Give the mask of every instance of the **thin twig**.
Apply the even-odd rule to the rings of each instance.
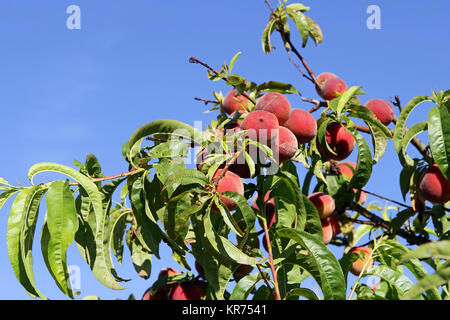
[[[189,58],[189,62],[195,64],[199,64],[203,66],[216,75],[221,77],[221,79],[227,82],[228,80],[226,77],[222,76],[221,75],[220,72],[219,72],[211,67],[207,64],[194,57]],[[242,95],[254,104],[256,104],[256,101],[252,98],[245,92],[243,92]]]
[[[197,97],[195,97],[194,100],[204,102],[205,105],[211,104],[215,104],[219,103],[218,101],[210,100]]]

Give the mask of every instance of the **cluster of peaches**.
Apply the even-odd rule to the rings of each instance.
[[[242,122],[232,121],[223,129],[217,132],[218,136],[228,135],[227,130],[233,134],[242,130],[252,131],[256,134],[252,138],[257,141],[277,150],[279,155],[278,162],[282,163],[293,158],[301,144],[306,144],[317,137],[317,123],[314,117],[307,111],[300,109],[292,109],[289,101],[284,95],[274,92],[267,93],[258,100],[253,111],[248,112],[250,102],[245,96],[237,94],[237,90],[233,89],[224,97],[223,110],[234,120],[237,113],[246,115]],[[352,135],[337,122],[331,122],[326,129],[326,142],[334,153],[331,153],[318,143],[318,149],[324,158],[340,162],[350,156],[355,146],[355,141]],[[341,233],[340,224],[335,215],[337,210],[334,199],[326,193],[316,192],[307,197],[316,207],[322,223],[323,239],[324,244],[329,244],[334,237]],[[419,182],[419,189],[425,199],[434,203],[444,203],[450,200],[450,184],[442,174],[437,165],[433,165],[424,173]],[[205,282],[197,280],[193,282],[182,282],[162,287],[151,298],[149,289],[144,296],[143,300],[199,300],[206,294]],[[243,178],[251,178],[248,164],[235,161],[228,166],[228,170],[223,174],[224,164],[215,173],[212,179],[219,178],[216,189],[218,195],[228,190],[244,195],[244,189]],[[317,89],[318,94],[324,99],[330,102],[348,89],[344,81],[334,74],[326,72],[317,77],[317,82],[321,85]],[[367,102],[365,106],[372,111],[378,120],[386,126],[393,122],[395,118],[392,106],[384,100],[374,99]],[[350,272],[358,277],[362,271],[364,266],[369,269],[373,264],[370,247],[353,247],[349,253],[363,254],[352,264]],[[264,201],[268,227],[272,227],[276,222],[276,216],[275,199],[270,198],[270,190],[266,195]],[[356,170],[356,163],[345,161],[337,164],[343,176],[351,180]],[[197,169],[202,171],[203,161],[211,152],[203,148],[197,157]],[[234,274],[241,277],[250,273],[253,268],[247,265],[241,265]],[[231,211],[235,210],[237,205],[230,200],[222,197],[220,201]],[[159,277],[179,273],[171,268],[162,271]],[[196,261],[195,266],[199,276],[205,279],[202,266]],[[359,203],[363,205],[367,200],[367,194],[361,189]],[[259,250],[259,239],[255,238],[250,245]],[[256,196],[252,203],[252,209],[259,211]],[[267,244],[263,240],[263,245],[267,251]],[[214,205],[212,210],[219,211]],[[277,137],[274,142],[273,136]],[[355,194],[359,191],[354,189]]]

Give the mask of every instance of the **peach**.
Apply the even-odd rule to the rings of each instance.
[[[177,284],[169,293],[169,300],[201,300],[206,294],[206,283],[202,281],[198,281],[196,282],[185,282]]]
[[[255,110],[263,110],[274,114],[277,118],[280,126],[284,123],[289,119],[291,111],[291,105],[288,99],[283,95],[279,93],[273,92],[269,92],[260,98],[256,104]]]
[[[314,117],[308,112],[304,110],[300,109],[295,109],[291,111],[291,115],[287,121],[285,122],[283,126],[289,129],[295,135],[297,139],[299,144],[304,144],[311,141],[317,134],[317,123]]]
[[[359,258],[353,263],[351,267],[350,272],[356,276],[359,276],[363,270],[364,265],[367,263],[365,270],[367,270],[373,266],[374,261],[371,257],[369,261],[369,258],[372,251],[370,248],[366,247],[355,247],[350,250],[349,253],[353,253],[360,254],[360,252],[364,252],[364,261]]]
[[[338,221],[335,217],[328,217],[327,219],[329,224],[331,225],[332,229],[333,237],[339,235],[341,232],[340,225]]]
[[[231,171],[227,171],[223,177],[219,181],[217,185],[217,190],[216,188],[217,193],[221,194],[226,191],[230,191],[238,193],[244,196],[244,185],[242,179],[237,175]],[[233,210],[238,206],[234,202],[230,200],[220,196],[220,201],[225,204],[229,211]],[[217,178],[221,175],[222,169],[216,171],[213,177],[213,179]],[[213,204],[213,211],[219,211],[217,207]]]
[[[338,164],[338,166],[342,174],[344,175],[350,180],[352,179],[355,171],[357,167],[357,164],[353,162],[342,162]]]
[[[387,101],[380,99],[372,99],[367,102],[365,106],[375,114],[376,118],[386,126],[390,124],[394,119],[394,111],[392,107]]]
[[[425,173],[421,177],[419,181],[419,189],[425,200],[438,204],[445,203],[450,201],[450,185],[449,181],[445,178],[438,166],[435,163],[433,166],[429,167]]]
[[[318,192],[311,194],[308,198],[314,205],[318,212],[320,219],[325,219],[335,212],[335,202],[333,198],[327,194],[322,192]]]
[[[331,224],[329,223],[327,219],[323,219],[325,220],[321,220],[322,225],[323,239],[324,244],[326,245],[330,243],[333,237],[333,228]]]
[[[331,78],[337,78],[339,77],[335,74],[330,72],[325,72],[316,77],[318,83],[321,85],[326,81]]]
[[[298,143],[297,139],[293,133],[288,129],[284,127],[279,127],[278,141],[279,163],[281,163],[290,160],[294,156],[298,149]]]
[[[236,111],[244,111],[248,110],[248,104],[249,100],[245,97],[242,95],[237,95],[237,89],[233,89],[229,92],[228,92],[224,99],[223,107],[224,111],[228,114],[231,114]]]
[[[318,143],[318,148],[321,154],[327,158],[338,161],[343,160],[348,157],[352,153],[355,146],[355,141],[351,133],[349,133],[340,123],[334,122],[329,124],[326,130],[326,140],[331,149],[337,154],[335,156],[327,150]]]
[[[241,127],[242,130],[249,130],[249,136],[253,139],[260,142],[260,143],[264,143],[270,146],[272,138],[278,134],[279,123],[277,117],[273,114],[269,112],[262,110],[256,110],[249,113],[243,121]]]
[[[269,229],[276,221],[275,203],[274,198],[268,198],[270,197],[270,193],[272,191],[267,192],[264,198],[264,202],[266,203],[266,209],[267,223]],[[255,210],[259,211],[259,207],[257,203],[258,195],[256,195],[252,203],[251,207]]]
[[[341,79],[336,77],[330,77],[322,84],[321,89],[321,94],[320,94],[324,99],[329,101],[334,99],[347,90],[347,86],[345,82]]]

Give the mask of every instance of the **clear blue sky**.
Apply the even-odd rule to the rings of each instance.
[[[35,163],[50,161],[72,166],[74,158],[83,161],[87,153],[94,153],[99,159],[106,174],[124,172],[127,168],[121,154],[121,146],[140,125],[158,119],[176,119],[192,124],[198,119],[206,123],[214,118],[214,114],[203,115],[204,105],[195,101],[194,97],[212,98],[212,90],[228,92],[224,84],[207,81],[203,68],[188,63],[188,58],[193,55],[217,68],[239,51],[243,52],[234,71],[255,82],[277,80],[294,84],[304,96],[316,98],[315,90],[289,63],[277,37],[273,39],[279,50],[269,55],[262,53],[260,39],[269,14],[263,0],[191,1],[98,0],[44,1],[5,0],[0,2],[0,98],[2,138],[0,142],[0,176],[15,184],[28,185],[26,174],[29,167]],[[450,52],[448,15],[450,2],[442,0],[426,2],[401,0],[393,1],[305,1],[312,8],[309,15],[319,23],[324,33],[324,42],[316,48],[310,43],[302,52],[315,72],[331,71],[345,79],[349,85],[361,85],[368,94],[361,99],[363,103],[372,98],[387,98],[398,94],[404,104],[416,95],[431,94],[432,89],[448,89],[450,69],[448,59]],[[79,256],[75,246],[70,246],[68,264],[80,265],[82,274],[81,296],[94,294],[106,299],[125,298],[132,292],[139,297],[154,281],[160,268],[167,266],[180,267],[170,259],[154,260],[152,278],[147,281],[138,278],[127,258],[125,266],[118,268],[119,275],[133,279],[129,290],[114,292],[102,286],[92,275]],[[401,196],[398,185],[400,166],[391,143],[384,158],[376,167],[367,189],[400,200]],[[11,201],[0,211],[0,299],[28,299],[28,296],[16,280],[9,262],[6,249],[6,224]],[[36,282],[41,291],[50,298],[63,298],[44,266],[37,241],[34,255]],[[379,5],[382,11],[382,30],[366,29],[366,8],[373,3]],[[82,30],[67,30],[66,25],[66,8],[73,3],[81,7]],[[410,123],[424,119],[427,111],[425,107],[416,112]],[[298,98],[290,96],[293,107],[310,108]]]

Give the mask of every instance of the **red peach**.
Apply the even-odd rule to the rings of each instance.
[[[322,225],[323,239],[324,244],[326,245],[330,243],[333,237],[333,228],[331,224],[329,223],[327,219],[323,219],[325,220],[321,220]]]
[[[248,110],[248,104],[249,100],[245,97],[242,95],[237,95],[237,91],[236,89],[232,89],[225,97],[223,105],[224,111],[228,114],[232,114],[233,112],[243,110],[243,111]]]
[[[179,283],[170,291],[169,296],[169,300],[202,300],[206,293],[206,283],[202,281],[192,283],[190,282]]]
[[[318,212],[320,219],[324,219],[328,217],[335,212],[335,202],[333,198],[327,194],[322,192],[318,192],[311,194],[308,198],[314,205]]]
[[[279,127],[278,143],[279,159],[279,163],[281,163],[290,160],[294,156],[298,149],[298,143],[297,139],[293,133],[288,129],[284,127]]]
[[[347,90],[347,86],[345,82],[342,79],[334,77],[331,77],[324,82],[321,88],[321,95],[324,99],[329,101],[334,99]]]
[[[295,109],[291,111],[291,115],[288,120],[284,123],[284,127],[288,128],[295,135],[297,139],[299,144],[303,144],[311,141],[317,134],[317,123],[314,117],[308,112],[304,110],[300,109]]]
[[[353,253],[360,254],[360,252],[364,252],[364,261],[359,258],[353,263],[351,267],[350,272],[356,276],[359,276],[361,273],[365,264],[368,263],[366,268],[364,269],[367,270],[373,266],[374,261],[371,257],[369,261],[369,258],[372,251],[370,248],[366,247],[355,247],[350,250],[349,253]]]
[[[332,229],[333,237],[339,235],[341,232],[340,225],[338,221],[335,217],[328,217],[327,219],[329,224],[331,225]]]
[[[279,123],[277,117],[273,114],[269,112],[262,110],[257,110],[249,113],[243,121],[241,127],[242,130],[250,130],[248,135],[255,140],[266,144],[270,146],[272,137],[276,137],[278,133]]]
[[[326,130],[326,140],[329,146],[336,154],[334,155],[327,150],[318,143],[318,148],[321,154],[327,158],[338,161],[342,160],[348,157],[352,153],[355,146],[355,141],[351,133],[348,132],[343,126],[336,122],[332,122],[334,123],[329,124]]]
[[[367,102],[365,106],[374,113],[377,119],[382,123],[387,126],[388,125],[394,120],[394,111],[392,107],[387,101],[380,99],[372,99]]]
[[[445,203],[450,201],[450,182],[445,178],[440,169],[435,163],[433,166],[429,167],[427,171],[422,175],[419,181],[419,189],[425,200],[438,204]]]
[[[242,179],[237,175],[231,171],[227,171],[223,177],[219,181],[217,185],[217,190],[216,188],[217,193],[221,194],[226,191],[230,191],[238,193],[244,196],[244,187]],[[229,211],[233,210],[238,206],[234,202],[221,196],[220,201],[225,204]],[[213,177],[213,179],[217,178],[221,175],[222,169],[216,171]],[[218,208],[213,205],[213,210],[218,212]]]
[[[352,179],[355,171],[357,167],[357,164],[353,162],[342,162],[338,164],[339,169],[340,169],[342,174],[344,175],[350,180]]]
[[[288,99],[283,95],[279,93],[274,92],[270,92],[261,97],[256,104],[255,110],[263,110],[274,114],[277,118],[280,126],[281,125],[286,122],[289,118],[291,111],[291,105]]]

